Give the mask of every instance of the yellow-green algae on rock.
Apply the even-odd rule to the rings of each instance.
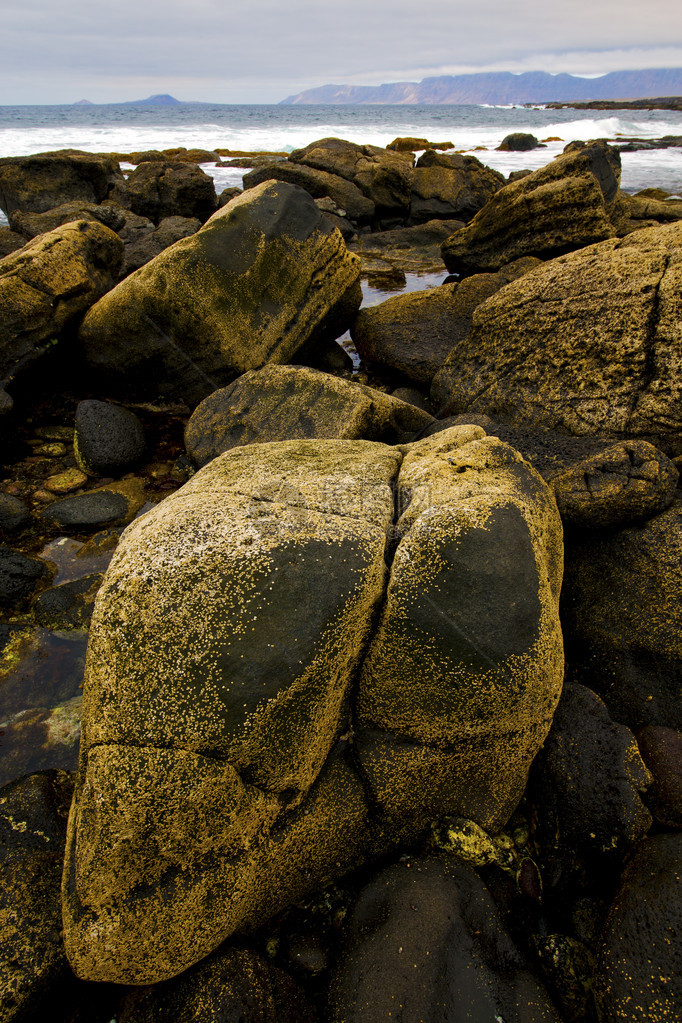
[[[562,664],[557,602],[561,571],[560,523],[553,499],[538,475],[511,449],[476,427],[459,427],[400,449],[365,441],[289,441],[235,448],[206,465],[188,484],[126,530],[98,596],[88,653],[79,777],[71,813],[63,889],[65,945],[74,970],[84,978],[130,983],[156,982],[188,968],[237,930],[263,922],[268,916],[446,813],[466,816],[487,828],[503,825],[522,790],[530,762],[548,729],[561,684]],[[456,642],[449,633],[453,620],[460,623]]]
[[[361,302],[360,260],[348,252],[340,232],[331,226],[307,194],[295,186],[281,182],[268,181],[238,197],[213,215],[198,232],[172,245],[121,282],[91,309],[81,326],[80,339],[88,364],[124,389],[176,391],[193,404],[242,373],[270,362],[284,363],[305,345],[342,334]]]

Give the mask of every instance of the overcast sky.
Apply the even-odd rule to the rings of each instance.
[[[287,95],[323,84],[376,84],[393,81],[416,81],[431,75],[494,70],[568,72],[589,75],[615,70],[682,66],[682,23],[677,0],[484,0],[464,3],[452,0],[276,0],[80,0],[0,0],[3,7],[0,42],[0,104],[69,103],[84,98],[97,102],[126,101],[165,91],[183,100],[229,103],[276,103]]]

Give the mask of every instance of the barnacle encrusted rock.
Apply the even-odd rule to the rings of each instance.
[[[192,405],[247,370],[259,368],[267,362],[284,363],[305,346],[341,335],[361,302],[360,261],[348,252],[340,232],[331,226],[306,193],[291,184],[269,181],[243,194],[213,215],[198,233],[178,241],[120,283],[90,310],[79,333],[88,364],[105,378],[106,385],[142,395],[178,394]]]
[[[680,400],[682,317],[679,298],[682,281],[682,223],[637,231],[623,239],[610,239],[550,261],[503,288],[476,308],[468,336],[455,344],[442,369],[433,380],[431,395],[434,406],[455,413],[484,414],[516,426],[578,435],[650,440],[666,453],[678,453],[682,419]]]
[[[476,427],[459,427],[401,448],[368,441],[300,440],[237,447],[213,460],[182,489],[128,528],[98,596],[87,661],[80,768],[70,822],[63,891],[65,942],[71,964],[81,977],[125,983],[152,983],[185,970],[236,930],[253,925],[445,813],[469,817],[487,828],[503,825],[520,795],[531,759],[547,733],[561,685],[562,659],[557,607],[562,555],[560,522],[554,501],[538,475],[511,448]]]

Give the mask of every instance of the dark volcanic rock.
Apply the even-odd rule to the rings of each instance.
[[[569,675],[602,695],[612,717],[635,730],[651,724],[682,730],[682,504],[678,499],[669,509],[642,524],[615,531],[571,537],[567,543],[562,608]]]
[[[125,191],[125,181],[115,157],[102,154],[93,154],[70,150],[64,150],[22,157],[9,157],[0,159],[0,207],[9,216],[16,210],[41,213],[75,200],[98,204]]]
[[[493,271],[522,256],[532,255],[545,259],[615,236],[616,232],[610,219],[608,205],[617,195],[620,178],[620,163],[618,155],[603,143],[595,143],[582,149],[565,154],[538,170],[500,189],[468,224],[445,241],[442,248],[444,262],[451,272],[472,273],[479,271]]]
[[[269,182],[244,193],[216,214],[194,236],[179,241],[122,282],[91,309],[79,332],[87,361],[105,379],[107,388],[143,396],[180,395],[192,405],[247,370],[258,368],[268,362],[288,362],[300,351],[341,335],[360,304],[359,261],[348,253],[340,234],[331,228],[310,197],[299,188],[279,182]]]
[[[143,486],[140,480],[132,478],[124,481],[56,501],[48,506],[42,513],[42,517],[51,524],[62,529],[76,531],[115,524],[130,520],[143,504]]]
[[[125,245],[125,255],[122,276],[126,276],[147,263],[173,244],[196,233],[202,227],[199,219],[173,216],[162,219],[156,228],[151,221],[144,218],[138,218],[144,223],[134,232],[129,224],[126,228],[126,234],[137,236],[130,243]],[[149,229],[144,228],[148,223]]]
[[[551,478],[551,483],[564,524],[586,528],[616,527],[647,518],[662,511],[673,502],[680,474],[673,462],[645,441],[623,441],[585,459],[569,469]]]
[[[485,166],[474,156],[437,154],[432,149],[420,156],[414,173],[410,213],[410,223],[420,223],[433,218],[457,218],[466,221],[471,219],[505,183],[503,175]]]
[[[103,578],[102,574],[96,573],[51,588],[41,593],[35,602],[33,609],[36,623],[51,630],[87,629],[91,618],[95,597]]]
[[[652,779],[640,757],[635,737],[629,729],[612,721],[602,700],[583,686],[566,683],[549,735],[533,766],[529,794],[537,809],[541,839],[545,845],[556,850],[570,862],[577,851],[597,855],[622,854],[645,834],[653,821],[640,796]]]
[[[657,822],[670,827],[682,828],[682,732],[662,726],[649,726],[637,731],[636,736],[642,758],[653,777],[653,782],[647,793],[647,802]]]
[[[501,151],[528,151],[537,148],[540,144],[535,136],[528,133],[517,132],[507,135],[497,149]]]
[[[0,789],[0,930],[2,937],[0,956],[0,1019],[5,1023],[16,1023],[53,1016],[56,987],[71,975],[61,939],[61,919],[60,888],[67,819],[73,786],[73,779],[63,771],[50,771],[44,773],[29,775]]]
[[[0,530],[8,531],[12,531],[17,529],[24,525],[30,518],[30,514],[26,505],[18,498],[12,495],[0,491]]]
[[[5,226],[0,226],[0,259],[23,247],[26,240],[22,235]]]
[[[149,218],[157,224],[166,217],[196,218],[204,223],[218,207],[213,178],[194,164],[173,162],[146,162],[137,166],[127,179],[130,207],[136,214]]]
[[[315,141],[302,149],[293,151],[289,158],[291,162],[303,164],[316,169],[337,175],[354,183],[364,195],[374,203],[379,216],[385,212],[406,211],[410,204],[410,195],[413,177],[413,158],[411,153],[399,153],[369,145],[360,145],[333,137]]]
[[[489,1023],[495,1020],[516,1023],[561,1023],[547,994],[504,929],[491,895],[473,869],[461,861],[412,858],[380,872],[362,891],[347,925],[345,946],[333,978],[330,993],[329,1023],[374,1023],[395,1020],[418,1020],[424,1023]]]
[[[203,224],[219,206],[213,178],[192,161],[186,162],[168,158],[163,154],[161,158],[141,162],[129,175],[127,179],[130,195],[129,206],[133,211],[158,223],[167,217],[181,217],[189,219],[199,219]]]
[[[93,400],[81,401],[76,410],[75,423],[74,446],[78,464],[84,472],[97,476],[119,475],[132,469],[138,465],[145,453],[145,439],[142,425],[138,417],[131,411],[109,403]]]
[[[6,606],[25,599],[30,596],[40,579],[48,575],[48,571],[44,562],[29,557],[4,545],[0,545],[0,606]]]
[[[187,426],[185,437],[188,454],[201,467],[227,449],[247,444],[301,438],[327,438],[381,440],[387,443],[405,443],[433,422],[428,413],[375,389],[301,366],[267,366],[262,369],[244,374],[228,387],[214,392],[196,408]]]
[[[645,840],[639,845],[622,878],[621,885],[611,908],[603,936],[598,983],[600,1018],[603,1023],[671,1023],[682,1018],[682,948],[679,938],[682,927],[682,833],[661,834]]]
[[[171,981],[132,990],[124,1000],[117,1018],[120,1023],[177,1023],[181,1020],[194,1020],[198,1023],[314,1023],[315,1018],[302,993],[286,974],[249,949],[227,948]]]

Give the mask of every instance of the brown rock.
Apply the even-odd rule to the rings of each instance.
[[[57,342],[63,329],[112,287],[122,261],[123,247],[119,238],[108,228],[96,222],[79,221],[67,224],[39,237],[0,261],[0,379],[22,372],[44,354],[45,346]]]
[[[452,235],[443,245],[443,259],[450,272],[471,273],[483,270],[494,270],[522,256],[531,255],[546,259],[614,236],[616,232],[610,220],[608,205],[616,197],[621,169],[614,170],[614,155],[606,145],[596,143],[583,149],[563,155],[544,167],[500,189],[466,227]]]
[[[626,239],[612,239],[553,260],[511,284],[476,309],[468,337],[454,348],[445,367],[434,380],[432,395],[436,407],[445,406],[453,412],[479,412],[524,428],[555,429],[572,434],[649,440],[668,454],[678,453],[682,419],[678,399],[682,361],[678,342],[679,324],[677,301],[682,279],[682,223],[632,233]]]
[[[0,160],[0,207],[9,216],[16,210],[27,212],[44,212],[75,200],[98,204],[117,193],[125,190],[125,181],[115,157],[102,154],[91,154],[69,149],[23,157],[7,157]]]
[[[539,262],[530,258],[504,268],[498,274],[479,274],[458,283],[444,285],[424,291],[395,296],[377,305],[361,309],[353,324],[351,334],[357,350],[363,360],[401,372],[416,382],[428,384],[443,366],[453,348],[468,335],[473,314],[478,305],[512,280],[534,268]]]
[[[367,222],[374,217],[375,205],[351,182],[336,174],[286,161],[277,161],[276,163],[257,168],[243,176],[244,189],[250,189],[268,180],[279,180],[299,186],[316,199],[328,196],[341,208],[345,210],[351,220],[361,223]]]

